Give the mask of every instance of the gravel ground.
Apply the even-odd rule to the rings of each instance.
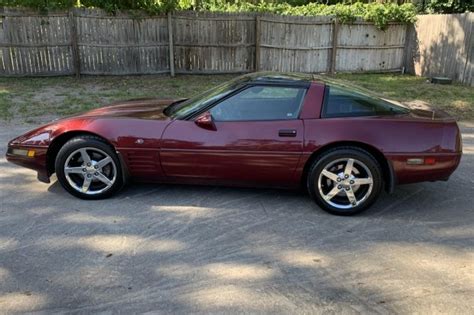
[[[393,195],[384,194],[369,211],[354,217],[337,217],[324,213],[303,192],[190,186],[134,185],[110,200],[89,202],[73,198],[64,191],[57,182],[47,185],[37,182],[34,172],[7,163],[4,157],[6,141],[33,126],[0,123],[0,313],[141,313],[145,312],[162,313],[364,313],[474,314],[474,123],[463,123],[464,154],[460,167],[448,182],[424,183],[398,187]]]

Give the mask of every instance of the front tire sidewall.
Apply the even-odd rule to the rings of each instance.
[[[70,140],[60,149],[55,162],[55,168],[58,180],[63,187],[71,194],[81,199],[94,200],[108,198],[117,192],[123,185],[123,180],[121,164],[119,159],[113,148],[107,144],[95,137],[78,137]],[[64,171],[64,166],[69,155],[75,151],[85,147],[91,147],[99,149],[108,154],[113,160],[116,166],[116,179],[113,185],[107,190],[101,193],[93,195],[89,195],[78,191],[71,186],[66,178]]]
[[[315,202],[323,209],[331,214],[347,216],[359,213],[367,208],[374,203],[380,194],[383,186],[383,180],[380,165],[370,154],[363,150],[349,148],[351,149],[338,149],[327,152],[314,162],[310,170],[307,183],[308,192]],[[331,162],[343,158],[353,158],[365,164],[372,174],[373,180],[373,187],[371,193],[365,201],[353,208],[345,209],[339,209],[325,202],[318,189],[318,179],[325,166]]]

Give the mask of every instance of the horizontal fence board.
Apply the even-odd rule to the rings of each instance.
[[[315,47],[295,46],[279,45],[261,44],[260,47],[265,48],[275,49],[290,50],[321,50],[330,49],[333,47],[331,46],[323,46]]]
[[[295,17],[283,17],[283,19],[271,18],[261,18],[260,21],[275,24],[297,25],[307,25],[311,26],[320,25],[330,25],[332,24],[332,20],[331,18],[325,19],[322,21],[318,20],[314,21],[308,20],[299,20],[301,19],[295,20],[290,20]]]
[[[403,45],[385,45],[381,46],[371,45],[370,46],[366,45],[337,45],[337,49],[362,49],[369,50],[392,49],[403,49],[406,47]]]
[[[245,21],[245,20],[249,21],[253,21],[258,14],[250,12],[249,13],[235,12],[230,12],[226,13],[224,12],[220,13],[210,12],[206,12],[184,11],[180,11],[176,13],[175,12],[174,17],[179,17],[180,19],[199,20],[220,20],[227,21],[234,20]]]

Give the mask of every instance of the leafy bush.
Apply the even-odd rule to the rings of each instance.
[[[115,12],[119,10],[142,10],[148,13],[153,14],[168,12],[176,9],[178,5],[178,0],[80,0],[81,6],[86,7],[92,7],[101,8],[109,12]]]
[[[143,10],[149,13],[159,13],[171,11],[178,7],[178,0],[0,0],[0,6],[21,7],[28,7],[44,11],[55,9],[66,9],[74,7],[99,8],[103,9],[109,12],[115,12],[119,10]]]
[[[175,10],[188,10],[192,9],[201,11],[222,12],[265,12],[286,15],[319,16],[335,16],[343,23],[350,23],[359,18],[372,22],[380,29],[384,29],[390,21],[409,23],[415,22],[416,16],[416,7],[411,4],[405,4],[399,5],[391,3],[386,4],[376,3],[363,3],[357,2],[351,5],[338,3],[334,5],[330,5],[313,2],[305,4],[308,0],[285,0],[285,2],[266,2],[262,0],[0,0],[0,6],[24,6],[42,10],[68,8],[79,5],[83,7],[92,7],[101,8],[109,12],[115,12],[119,10],[142,10],[152,14],[167,12]]]
[[[216,12],[267,12],[285,15],[314,16],[324,16],[331,15],[335,16],[343,23],[350,23],[359,18],[372,22],[380,29],[385,29],[389,21],[395,21],[405,23],[413,23],[416,19],[416,7],[412,4],[401,4],[403,5],[372,3],[366,4],[358,2],[352,5],[340,4],[332,5],[328,5],[317,3],[310,3],[306,5],[296,6],[292,6],[287,3],[272,3],[260,2],[256,4],[245,2],[241,3],[237,2],[232,3],[216,0],[205,2],[203,9]]]
[[[77,3],[77,0],[0,0],[0,6],[21,7],[27,7],[40,10],[42,11],[54,9],[64,9],[72,7]]]

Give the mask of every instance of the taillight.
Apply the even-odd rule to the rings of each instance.
[[[433,165],[437,162],[436,161],[434,157],[428,157],[430,158],[425,158],[424,160],[424,164],[427,165]]]
[[[433,165],[436,163],[436,159],[433,157],[429,157],[425,158],[409,158],[406,163],[409,165]]]

